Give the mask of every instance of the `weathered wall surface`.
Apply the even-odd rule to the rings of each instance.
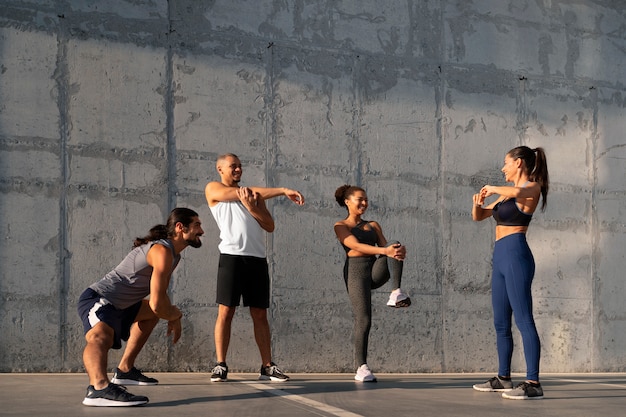
[[[246,185],[285,186],[303,191],[308,201],[302,209],[279,197],[269,204],[279,227],[267,240],[272,282],[271,320],[275,360],[287,371],[353,371],[351,311],[341,276],[343,253],[332,232],[332,224],[346,214],[333,200],[334,189],[345,182],[366,187],[372,204],[368,216],[381,222],[388,238],[400,239],[409,247],[403,287],[413,296],[413,307],[399,311],[384,307],[389,287],[375,292],[369,363],[378,372],[423,372],[495,371],[495,342],[490,304],[490,261],[494,223],[470,221],[471,195],[486,183],[500,184],[503,155],[517,144],[545,147],[552,179],[547,212],[536,214],[528,236],[538,266],[534,286],[536,320],[542,341],[542,371],[625,371],[626,311],[623,272],[626,225],[626,95],[623,78],[626,68],[626,13],[621,0],[432,0],[273,1],[269,0],[37,1],[3,0],[0,10],[0,304],[0,371],[66,371],[82,369],[83,334],[74,306],[81,291],[121,261],[136,236],[143,235],[175,206],[188,206],[200,212],[206,231],[203,248],[186,250],[170,291],[173,299],[185,311],[183,340],[173,347],[165,338],[165,323],[159,325],[137,364],[144,369],[166,371],[209,371],[214,361],[213,328],[218,232],[202,194],[206,183],[217,178],[214,167],[216,155],[231,151],[242,157]],[[260,361],[247,311],[238,310],[228,360],[232,370],[256,371]],[[521,343],[517,332],[514,371],[524,371]]]

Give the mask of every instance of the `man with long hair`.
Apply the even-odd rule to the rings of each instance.
[[[176,208],[171,212],[165,225],[155,225],[146,237],[134,239],[134,247],[121,263],[97,282],[88,287],[82,294],[78,302],[78,312],[83,322],[87,345],[83,353],[83,362],[89,378],[89,384],[83,404],[89,406],[132,406],[146,404],[149,398],[130,394],[123,385],[156,385],[158,381],[145,375],[134,366],[135,360],[159,320],[164,318],[168,323],[167,337],[171,336],[174,344],[181,336],[181,323],[182,313],[171,301],[167,293],[172,274],[180,260],[182,251],[188,246],[198,248],[202,244],[200,238],[204,233],[197,212],[186,208]],[[108,350],[121,348],[122,340],[127,341],[123,355],[116,369],[113,379],[109,381],[107,373]]]

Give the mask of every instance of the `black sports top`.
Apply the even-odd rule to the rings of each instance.
[[[492,214],[498,225],[509,226],[528,226],[532,218],[532,214],[528,214],[521,211],[518,206],[514,197],[500,202],[495,205],[492,210]]]
[[[378,242],[378,236],[375,230],[370,226],[368,231],[361,227],[366,225],[370,222],[363,220],[352,229],[351,228],[351,233],[355,236],[360,243],[368,244],[375,247]],[[347,253],[351,250],[348,246],[342,245]]]

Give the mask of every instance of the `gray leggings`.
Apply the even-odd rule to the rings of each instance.
[[[367,362],[367,349],[372,316],[371,290],[379,288],[393,277],[394,288],[400,288],[403,265],[403,261],[383,256],[378,257],[372,256],[367,257],[347,257],[344,267],[344,279],[354,314],[354,333],[355,359],[357,367]],[[395,244],[399,242],[391,242],[387,245]]]

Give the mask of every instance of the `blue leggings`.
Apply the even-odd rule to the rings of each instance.
[[[522,337],[527,370],[527,380],[539,381],[540,342],[533,317],[531,287],[535,269],[534,259],[526,240],[525,233],[516,233],[500,239],[495,242],[493,255],[492,286],[492,301],[494,313],[494,322],[497,339],[497,347],[499,362],[498,376],[510,376],[511,370],[511,360],[513,351],[512,324],[512,314],[514,314],[516,324]]]

